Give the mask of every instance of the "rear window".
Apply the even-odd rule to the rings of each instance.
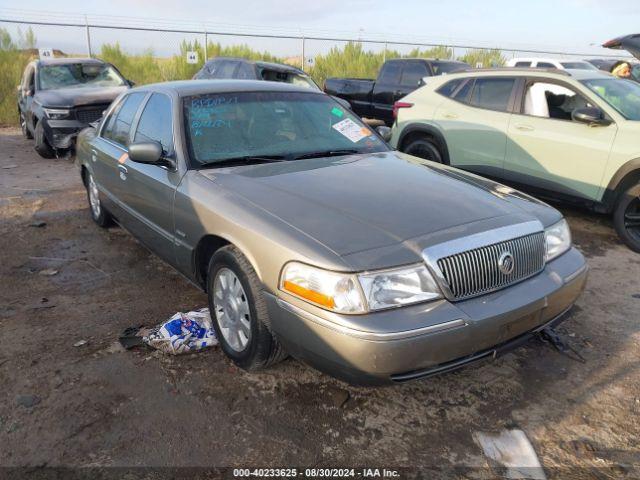
[[[402,74],[401,81],[401,85],[406,86],[412,87],[416,87],[420,86],[423,77],[427,76],[428,72],[425,64],[421,62],[410,62],[405,65]]]
[[[446,83],[437,90],[437,92],[446,97],[451,98],[455,91],[460,86],[464,79],[456,79]]]
[[[531,62],[529,61],[517,61],[514,66],[517,67],[531,67]]]
[[[431,64],[434,75],[441,75],[460,71],[464,70],[469,67],[465,64],[456,62],[440,61],[433,61]]]
[[[597,70],[597,68],[593,65],[587,62],[561,62],[561,65],[566,69],[590,70]]]
[[[491,110],[502,111],[507,111],[509,102],[515,81],[513,78],[477,78],[475,83],[470,102],[474,106]]]
[[[400,80],[400,76],[402,68],[401,64],[398,62],[387,62],[383,66],[378,79],[378,83],[398,84]]]
[[[538,62],[536,65],[537,68],[556,68],[556,66],[554,64],[546,62]]]

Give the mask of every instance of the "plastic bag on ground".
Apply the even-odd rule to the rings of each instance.
[[[162,324],[154,328],[142,338],[143,342],[155,349],[174,355],[198,351],[218,344],[208,308],[204,308],[186,313],[178,312]]]

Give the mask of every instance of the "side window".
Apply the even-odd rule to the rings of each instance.
[[[529,61],[519,61],[515,63],[514,67],[531,67],[531,62]]]
[[[457,101],[464,103],[468,103],[469,97],[474,84],[474,79],[468,79],[461,88],[460,88],[454,93],[452,98]]]
[[[23,91],[31,90],[34,94],[34,85],[35,87],[34,76],[35,70],[33,65],[29,65],[25,71],[22,81],[22,87]]]
[[[106,126],[102,133],[103,137],[111,140],[125,147],[129,146],[129,138],[131,126],[136,113],[142,101],[145,97],[146,93],[140,92],[130,94],[124,99],[118,108],[118,112],[110,117]]]
[[[156,141],[161,144],[165,153],[170,154],[173,152],[172,110],[171,105],[171,100],[165,95],[154,93],[145,106],[136,130],[134,142],[147,142]]]
[[[402,72],[400,85],[411,87],[416,87],[420,86],[423,77],[427,76],[428,72],[426,66],[423,62],[408,62],[404,67]]]
[[[509,101],[515,82],[515,78],[476,78],[475,85],[471,97],[470,103],[474,106],[491,110],[507,112]]]
[[[464,79],[456,79],[446,83],[437,90],[437,92],[446,97],[451,98],[458,87],[460,86]]]
[[[252,64],[241,62],[240,63],[236,72],[235,78],[240,79],[255,79],[256,77],[254,66]]]
[[[564,86],[555,83],[535,82],[530,82],[526,87],[522,111],[526,115],[564,120],[572,120],[572,112],[577,108],[592,107],[591,103],[587,101],[584,97],[573,90]]]
[[[548,62],[538,62],[536,66],[536,68],[555,68],[557,67],[553,64]]]
[[[381,71],[378,79],[378,83],[395,84],[399,84],[401,71],[402,70],[400,62],[387,62],[383,67]]]

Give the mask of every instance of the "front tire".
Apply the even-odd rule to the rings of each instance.
[[[227,356],[238,366],[249,371],[264,369],[286,358],[287,354],[268,328],[270,322],[260,280],[248,260],[235,246],[229,245],[218,250],[212,257],[209,264],[207,282],[207,289],[212,322],[222,349]]]
[[[440,147],[435,140],[425,136],[417,138],[407,143],[407,144],[402,150],[404,153],[438,163],[443,163],[443,155]]]
[[[37,122],[35,130],[35,150],[41,157],[46,159],[50,159],[55,157],[55,152],[53,148],[48,143],[45,136],[43,127],[41,122]]]
[[[613,219],[615,228],[619,236],[630,249],[636,252],[640,253],[640,183],[632,186],[622,193],[616,203]]]
[[[91,216],[94,222],[102,228],[107,228],[113,224],[113,220],[110,214],[103,206],[100,200],[98,187],[91,173],[87,172],[86,175],[86,182],[87,196],[89,204],[89,208]]]

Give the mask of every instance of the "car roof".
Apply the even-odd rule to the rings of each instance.
[[[305,87],[292,85],[287,83],[256,80],[219,79],[215,80],[187,80],[166,82],[146,85],[134,88],[130,91],[153,91],[176,95],[180,97],[216,93],[245,92],[282,92],[324,94],[323,92]]]
[[[555,69],[539,69],[511,67],[501,67],[503,68],[481,69],[472,69],[464,71],[447,74],[443,79],[475,76],[473,77],[486,76],[528,76],[532,77],[536,76],[551,77],[555,77],[565,79],[568,77],[578,80],[601,78],[610,78],[612,74],[599,70],[563,69],[565,70]]]
[[[402,58],[395,58],[386,60],[386,62],[399,62],[408,60],[431,61],[447,62],[460,64],[463,65],[469,65],[465,62],[461,61],[452,59],[442,58],[434,58],[412,57],[404,57]]]
[[[560,58],[538,57],[515,57],[508,60],[508,63],[518,62],[522,61],[539,62],[560,63],[564,62],[583,63],[589,63],[582,59]]]
[[[243,58],[235,57],[230,57],[218,56],[220,57],[215,57],[208,60],[207,63],[218,60],[228,60],[240,62],[255,65],[262,68],[267,68],[280,71],[287,72],[292,72],[300,74],[306,74],[302,70],[298,68],[291,65],[265,61],[259,60],[252,60]]]
[[[102,60],[96,58],[84,57],[60,57],[58,58],[40,59],[35,61],[40,65],[52,65],[75,64],[79,63],[92,64],[103,64],[107,63]]]

